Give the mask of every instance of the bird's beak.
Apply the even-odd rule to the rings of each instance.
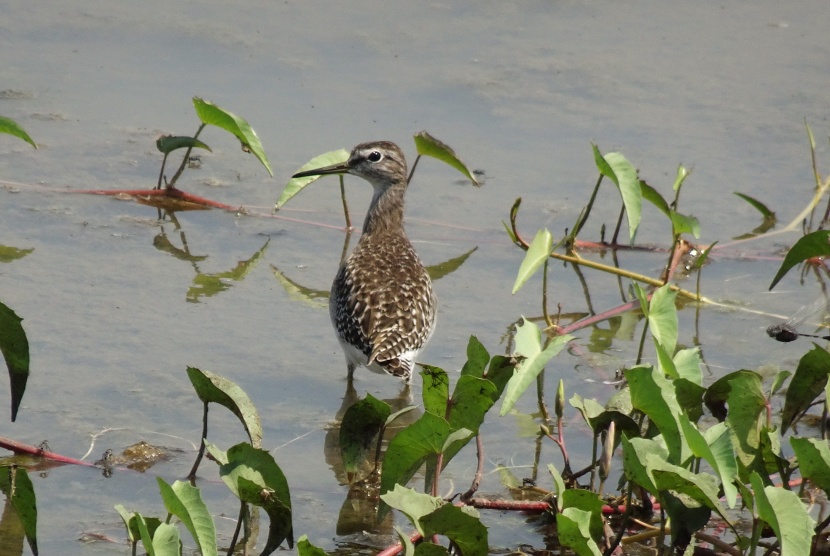
[[[351,168],[347,160],[347,162],[327,166],[316,169],[299,172],[293,175],[292,178],[298,178],[312,176],[335,174],[342,174],[347,173]]]

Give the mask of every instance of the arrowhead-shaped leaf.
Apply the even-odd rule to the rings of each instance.
[[[518,328],[515,336],[516,342],[515,352],[524,358],[518,366],[506,386],[500,412],[501,416],[507,414],[526,390],[535,380],[538,375],[549,361],[562,350],[573,337],[569,335],[558,336],[550,341],[546,348],[542,351],[541,332],[537,325],[523,318],[523,322]]]
[[[345,162],[349,159],[350,153],[343,149],[335,150],[314,157],[296,171],[295,173],[299,173],[305,171],[324,167]],[[324,176],[307,176],[299,178],[293,178],[288,181],[275,206],[275,210],[279,210],[291,199],[307,186]]]
[[[0,302],[0,348],[8,369],[10,381],[11,403],[11,421],[15,421],[21,400],[24,394],[29,375],[29,347],[27,337],[21,324],[22,318],[18,317],[10,308]]]
[[[242,423],[254,447],[260,447],[262,436],[262,428],[258,413],[253,403],[244,391],[232,381],[208,371],[204,371],[193,367],[188,367],[187,372],[190,379],[198,396],[203,403],[217,403],[225,407],[237,416]]]
[[[194,97],[193,102],[197,115],[204,124],[216,126],[229,132],[236,136],[242,144],[243,150],[253,153],[268,171],[269,175],[273,176],[271,168],[258,136],[248,122],[235,114],[199,97]]]
[[[550,255],[552,247],[552,236],[547,229],[541,229],[537,233],[530,245],[524,258],[521,264],[511,293],[514,294],[523,286],[530,277],[544,265]]]
[[[830,255],[830,244],[828,244],[828,237],[830,237],[830,230],[818,230],[818,231],[807,234],[800,238],[787,253],[782,264],[769,287],[771,291],[779,281],[788,273],[791,268],[804,261],[813,257],[824,257]]]
[[[473,173],[449,146],[431,136],[424,130],[413,136],[418,154],[420,155],[433,157],[446,163],[460,172],[476,186],[481,186]]]
[[[0,116],[0,133],[3,133],[15,136],[23,140],[32,146],[37,149],[37,145],[26,132],[25,130],[14,121],[6,117]]]
[[[197,544],[201,553],[205,556],[217,556],[217,551],[215,525],[212,517],[201,497],[200,490],[186,482],[177,481],[170,485],[165,482],[162,478],[158,477],[157,480],[165,507],[169,513],[175,515],[186,527]],[[154,546],[156,534],[153,534]]]

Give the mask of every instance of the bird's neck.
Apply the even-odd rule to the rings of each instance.
[[[375,187],[375,192],[373,197],[364,222],[363,233],[403,233],[403,221],[404,197],[407,185],[405,181],[400,181],[386,188]]]

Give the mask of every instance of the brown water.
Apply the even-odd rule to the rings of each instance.
[[[763,200],[787,222],[807,203],[812,182],[804,119],[819,139],[819,160],[828,163],[828,15],[824,3],[549,2],[353,3],[290,2],[235,5],[212,1],[174,3],[0,2],[0,114],[17,120],[42,147],[37,151],[10,137],[0,137],[0,179],[18,183],[1,190],[0,244],[35,251],[21,259],[0,265],[0,299],[23,317],[32,355],[32,374],[17,422],[0,425],[0,434],[79,458],[96,438],[88,460],[143,440],[186,452],[142,475],[124,472],[106,480],[95,470],[60,468],[37,480],[40,550],[45,554],[127,553],[125,546],[78,540],[84,532],[124,537],[113,503],[150,514],[162,514],[154,472],[171,481],[186,475],[200,432],[201,406],[185,377],[188,364],[234,379],[249,393],[262,415],[266,448],[272,449],[292,488],[295,530],[326,549],[350,542],[382,545],[386,540],[334,533],[346,492],[324,455],[325,433],[343,397],[345,366],[324,309],[296,301],[273,276],[272,265],[303,286],[326,291],[338,265],[344,233],[328,228],[216,211],[178,213],[178,224],[158,220],[156,210],[130,202],[62,192],[68,189],[146,188],[156,183],[160,157],[153,144],[160,133],[190,134],[198,127],[190,99],[197,94],[245,117],[258,132],[275,172],[273,179],[225,133],[210,128],[201,136],[214,150],[202,155],[203,168],[187,172],[179,186],[199,195],[268,212],[292,171],[316,154],[373,139],[395,140],[413,157],[411,135],[423,129],[453,146],[470,166],[485,170],[487,184],[480,190],[458,184],[459,174],[435,161],[421,161],[408,198],[408,230],[426,264],[436,264],[479,247],[460,269],[438,281],[439,329],[420,359],[452,370],[461,367],[468,335],[475,334],[493,353],[503,351],[508,326],[521,316],[540,314],[538,277],[514,297],[509,294],[522,254],[505,236],[502,224],[515,197],[522,196],[521,225],[528,237],[546,225],[558,238],[577,216],[596,178],[589,142],[606,151],[621,150],[667,197],[678,162],[694,168],[680,207],[700,217],[704,243],[727,239],[756,227],[759,217],[731,191],[742,191]],[[744,313],[703,308],[698,321],[690,309],[681,314],[681,343],[703,345],[710,375],[771,363],[790,367],[807,345],[775,345],[762,332],[772,319]],[[765,291],[780,262],[766,256],[797,238],[791,234],[725,251],[704,270],[704,294],[783,314],[814,298],[816,287],[800,288],[792,275],[768,295]],[[513,416],[489,418],[482,432],[491,442],[483,491],[500,492],[495,464],[513,465],[516,476],[529,476],[535,448],[532,395]],[[635,357],[638,333],[619,333],[597,353],[559,357],[549,369],[548,384],[566,376],[569,390],[603,399],[614,390],[598,383]],[[333,225],[342,224],[336,180],[324,180],[291,202],[285,215]],[[243,279],[212,296],[187,295],[196,275],[226,273],[264,248],[264,255]],[[552,300],[570,314],[587,311],[583,289],[570,270],[552,264]],[[586,271],[592,306],[600,311],[619,304],[616,279]],[[239,442],[244,434],[231,415],[214,410],[209,437],[220,447]],[[597,240],[600,224],[617,218],[616,192],[607,188],[583,237]],[[540,541],[533,530],[495,524],[490,540],[495,547]],[[359,372],[358,391],[393,399],[398,382]],[[656,276],[665,255],[621,253],[621,265]],[[638,242],[666,245],[667,226],[648,208]],[[208,483],[203,493],[214,514],[237,512],[223,486]],[[469,453],[449,469],[455,490],[467,489],[475,454]],[[349,178],[349,199],[359,221],[369,200],[369,187]],[[559,462],[557,451],[545,446],[541,462]],[[586,463],[574,434],[574,466]],[[232,527],[228,519],[216,517],[225,539]],[[215,470],[204,464],[202,476],[215,481]],[[7,388],[0,388],[0,407],[8,407]]]

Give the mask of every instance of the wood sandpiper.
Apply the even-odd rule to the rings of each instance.
[[[381,141],[356,145],[346,162],[298,173],[294,177],[347,173],[364,178],[374,187],[374,194],[364,222],[362,234],[357,245],[345,262],[341,265],[332,285],[329,306],[331,320],[346,357],[349,383],[357,366],[365,366],[374,372],[385,372],[404,379],[409,383],[417,354],[428,341],[435,327],[437,303],[429,276],[405,233],[403,225],[404,198],[408,181],[406,161],[400,148],[392,142]]]

